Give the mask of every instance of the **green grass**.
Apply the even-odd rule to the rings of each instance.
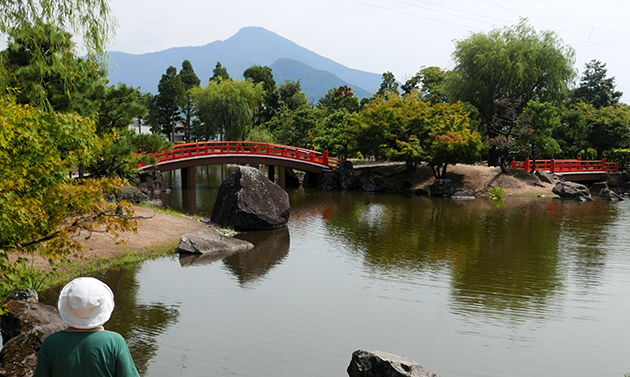
[[[492,186],[489,191],[490,197],[491,199],[496,200],[500,200],[504,197],[506,192],[505,191],[504,189],[498,186]]]

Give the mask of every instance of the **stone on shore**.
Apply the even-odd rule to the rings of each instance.
[[[212,229],[203,229],[192,233],[187,234],[181,237],[178,252],[186,254],[227,254],[251,249],[255,246],[249,242],[224,235]]]
[[[272,182],[260,171],[253,168],[241,166],[222,183],[219,189],[212,213],[211,221],[223,227],[232,227],[238,231],[275,229],[287,224],[290,213],[290,206],[288,193],[279,186]]]
[[[604,189],[601,189],[598,196],[604,200],[613,201],[623,201],[624,199],[619,195],[611,190],[607,188],[602,188]]]
[[[0,377],[28,377],[33,376],[37,361],[38,352],[45,338],[52,333],[66,329],[67,325],[62,320],[56,308],[48,305],[24,301],[11,301],[5,305],[8,312],[2,315],[1,322],[3,341],[3,346],[0,352]]]
[[[404,356],[400,356],[380,351],[372,351],[358,350],[352,353],[352,359],[347,369],[348,377],[440,377],[437,374],[428,372],[417,362]]]
[[[553,193],[562,197],[578,198],[577,197],[591,198],[591,194],[589,189],[585,185],[573,182],[566,181],[564,182],[558,182],[552,190]]]

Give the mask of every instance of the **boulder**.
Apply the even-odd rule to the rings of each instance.
[[[577,196],[573,199],[575,199],[575,201],[584,202],[592,202],[593,200],[594,199],[590,196]]]
[[[535,170],[537,171],[533,174],[538,177],[541,181],[549,183],[554,184],[563,180],[562,178],[556,175],[546,171],[540,170]]]
[[[553,193],[562,197],[569,197],[573,198],[580,197],[590,197],[591,195],[589,189],[585,185],[573,182],[558,182],[552,190]]]
[[[592,184],[590,188],[592,192],[598,192],[602,190],[603,189],[608,189],[608,183],[605,181],[601,182],[596,182]]]
[[[430,193],[432,197],[449,197],[453,195],[453,188],[450,179],[436,179],[434,183],[430,187]]]
[[[1,324],[3,340],[3,346],[0,352],[0,376],[28,376],[32,376],[36,366],[38,353],[45,338],[52,333],[66,329],[67,325],[62,320],[56,308],[48,305],[24,301],[10,301],[6,305],[7,312],[1,316]]]
[[[339,185],[342,190],[351,190],[355,189],[357,185],[356,182],[354,170],[353,165],[350,161],[346,160],[342,160],[339,164]]]
[[[459,190],[461,191],[456,191],[451,197],[451,199],[464,200],[474,200],[475,198],[475,196],[470,192],[466,190]]]
[[[317,187],[319,179],[319,173],[311,172],[306,172],[302,181],[302,187]]]
[[[404,356],[400,356],[380,351],[372,351],[358,350],[352,353],[352,359],[346,371],[350,377],[440,377],[437,374],[428,372],[417,362]]]
[[[232,227],[239,231],[272,229],[285,226],[288,221],[290,213],[290,206],[288,193],[279,186],[269,180],[262,172],[253,168],[240,166],[237,170],[230,175],[220,186],[211,216],[211,221],[223,227]]]
[[[132,186],[124,186],[126,187],[119,188],[115,195],[117,200],[124,200],[136,204],[138,204],[148,200],[148,196],[141,191],[137,188]]]
[[[611,190],[607,188],[602,188],[599,193],[599,197],[603,199],[603,200],[616,201],[623,201],[624,199],[619,195]]]
[[[317,187],[322,190],[332,191],[340,189],[340,185],[339,170],[326,170],[318,175],[317,179]]]
[[[251,249],[255,246],[249,242],[224,235],[212,229],[203,229],[192,233],[187,234],[181,237],[178,252],[188,254],[227,254]]]
[[[162,175],[160,171],[152,170],[148,171],[139,172],[136,177],[132,181],[133,185],[135,186],[146,195],[149,195],[153,193],[164,192],[169,192],[170,190],[168,184]]]

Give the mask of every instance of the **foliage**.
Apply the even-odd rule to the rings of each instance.
[[[492,186],[489,191],[490,197],[491,199],[496,200],[501,200],[504,196],[506,192],[505,191],[502,187],[498,186]]]
[[[132,206],[125,202],[114,203],[104,200],[124,183],[119,179],[68,180],[68,172],[81,161],[89,161],[99,152],[101,140],[96,136],[94,120],[72,114],[52,113],[17,104],[14,99],[0,98],[0,174],[3,178],[0,182],[0,271],[5,274],[15,270],[9,257],[10,253],[16,251],[28,254],[39,253],[53,261],[61,259],[81,249],[77,236],[82,231],[87,235],[96,231],[105,231],[117,235],[121,232],[135,229]]]
[[[191,89],[191,94],[195,102],[195,106],[201,124],[192,131],[197,138],[204,140],[211,140],[218,135],[223,140],[243,140],[250,130],[255,109],[262,103],[264,96],[264,90],[262,84],[256,84],[248,80],[213,80],[207,86]]]
[[[149,117],[148,121],[151,126],[152,133],[162,133],[169,136],[169,139],[174,142],[174,137],[176,130],[176,122],[181,119],[180,114],[180,106],[184,105],[185,93],[185,87],[175,67],[169,66],[166,71],[162,76],[158,85],[158,94],[153,97],[153,102],[149,104]]]
[[[246,140],[255,142],[268,143],[277,143],[274,134],[267,128],[263,126],[259,126],[251,129],[247,135]]]
[[[527,105],[517,123],[520,129],[520,137],[516,140],[516,144],[522,146],[522,149],[528,152],[530,156],[554,156],[561,152],[558,142],[552,136],[552,131],[561,125],[561,118],[557,108],[548,102],[541,103],[532,99]]]
[[[97,97],[99,101],[97,131],[100,134],[105,134],[114,130],[121,130],[126,128],[132,123],[135,118],[147,116],[148,111],[142,100],[142,94],[138,88],[134,88],[121,83],[114,86],[104,86],[100,95]]]
[[[606,153],[606,157],[608,161],[619,162],[619,168],[624,170],[630,167],[630,148],[619,148],[615,149],[609,150]]]
[[[243,73],[244,78],[251,81],[255,84],[261,83],[265,92],[264,97],[264,101],[257,108],[254,115],[254,126],[257,126],[265,122],[269,121],[275,112],[273,108],[272,102],[277,102],[276,83],[271,68],[267,66],[254,65],[246,69]]]
[[[33,25],[27,25],[10,30],[8,48],[0,53],[0,63],[6,70],[1,81],[4,91],[12,91],[20,102],[58,111],[75,111],[83,115],[90,115],[96,110],[97,102],[93,97],[103,89],[105,73],[93,62],[76,57],[75,47],[70,34],[51,24],[44,24],[38,21]]]
[[[446,103],[448,98],[444,90],[444,86],[448,73],[440,68],[432,66],[433,67],[424,67],[415,75],[401,86],[404,94],[410,94],[414,91],[420,91],[424,100],[433,103],[431,104]]]
[[[186,142],[190,142],[191,132],[194,120],[194,102],[189,90],[200,85],[201,81],[194,71],[193,67],[189,60],[184,60],[182,63],[182,68],[178,75],[183,85],[184,91],[182,94],[183,98],[179,101],[180,109],[184,126],[184,139]]]
[[[289,111],[278,117],[274,117],[269,123],[273,130],[276,140],[282,144],[311,149],[313,148],[316,127],[321,117],[321,113],[317,110],[307,106],[303,106],[293,111]]]
[[[520,115],[524,106],[531,100],[550,103],[557,105],[566,97],[568,86],[576,75],[573,68],[575,57],[574,50],[563,42],[555,32],[551,31],[536,32],[526,19],[522,19],[519,23],[511,27],[493,30],[488,33],[476,33],[465,39],[457,42],[453,57],[456,65],[446,80],[445,89],[450,100],[469,102],[478,109],[483,126],[489,127],[500,111],[498,101],[508,99],[519,105],[516,109],[516,115]],[[485,136],[492,138],[499,136],[489,128],[482,130]],[[497,156],[493,154],[489,159],[493,165]]]
[[[226,68],[222,66],[221,62],[219,61],[218,61],[213,71],[213,75],[214,76],[210,77],[209,82],[225,80],[230,80],[230,77]]]
[[[0,1],[0,36],[27,26],[47,24],[51,23],[68,32],[75,34],[87,51],[89,61],[96,62],[98,58],[104,58],[106,54],[106,48],[110,39],[114,35],[115,21],[111,15],[107,0],[31,0],[27,1]],[[32,40],[32,59],[33,65],[43,67],[48,47],[46,40],[35,37]],[[4,86],[5,76],[9,70],[5,69],[3,58],[0,57],[0,86]],[[51,70],[58,71],[66,69],[65,62],[55,60]],[[74,82],[73,75],[60,77],[71,88]],[[74,74],[78,72],[67,71]]]
[[[332,156],[343,157],[347,158],[350,154],[350,147],[354,140],[354,136],[352,130],[352,126],[349,119],[351,115],[347,109],[341,108],[329,114],[317,125],[316,131],[316,135],[314,142],[317,149],[322,150],[327,149]]]
[[[360,105],[358,97],[356,97],[353,89],[345,85],[337,88],[330,89],[325,96],[319,99],[317,107],[325,110],[329,113],[332,113],[338,110],[343,109],[350,113],[357,113],[360,109]]]
[[[597,151],[597,158],[600,159],[605,151],[616,148],[626,148],[630,143],[630,108],[626,105],[612,106],[602,107],[598,109],[592,105],[581,102],[577,104],[577,108],[583,113],[586,126],[586,136],[589,146]]]
[[[575,102],[581,101],[591,104],[597,109],[604,107],[617,105],[623,93],[619,91],[615,91],[614,77],[610,78],[606,78],[607,69],[606,64],[596,60],[592,60],[586,64],[586,68],[580,81],[579,87],[574,90],[572,97]]]
[[[383,80],[378,91],[375,95],[383,97],[386,101],[392,98],[400,97],[399,85],[396,81],[395,76],[389,71],[382,74]]]

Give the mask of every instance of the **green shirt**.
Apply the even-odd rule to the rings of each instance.
[[[120,334],[110,331],[79,332],[61,331],[48,336],[41,347],[34,377],[139,377],[138,373],[125,340]]]

